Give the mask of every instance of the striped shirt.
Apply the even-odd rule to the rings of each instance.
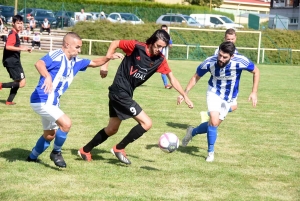
[[[37,86],[31,96],[31,103],[44,103],[52,105],[59,106],[59,99],[62,94],[66,91],[71,84],[75,75],[80,71],[85,71],[91,61],[88,59],[81,59],[77,57],[73,57],[70,61],[66,56],[62,50],[63,49],[58,49],[50,52],[41,59],[45,62],[47,71],[48,71],[52,78],[53,90],[51,93],[46,94],[42,88],[41,88],[45,81],[45,77],[41,76]]]
[[[208,82],[209,90],[213,92],[223,99],[229,102],[234,98],[236,98],[239,90],[239,84],[242,71],[245,70],[252,72],[255,66],[253,62],[244,56],[238,54],[233,57],[230,61],[224,68],[220,68],[217,63],[218,56],[216,55],[212,56],[208,58],[202,63],[197,67],[197,75],[201,77],[205,75],[208,71],[212,74]]]

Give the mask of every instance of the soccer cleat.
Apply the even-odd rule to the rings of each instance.
[[[29,155],[26,160],[28,162],[36,162],[37,163],[41,161],[38,159],[31,159]]]
[[[166,89],[171,89],[172,87],[173,86],[168,84],[166,85],[165,86]]]
[[[115,148],[117,147],[115,146],[111,149],[111,153],[116,156],[119,160],[120,161],[123,163],[127,164],[131,164],[131,163],[127,157],[126,158],[126,154],[124,150],[124,149],[119,150]]]
[[[213,162],[214,160],[214,152],[208,152],[208,155],[206,159],[207,162]]]
[[[0,91],[2,88],[2,83],[0,81]]]
[[[83,151],[83,148],[82,148],[78,150],[78,155],[84,160],[90,162],[92,160],[91,153],[89,152],[87,153]]]
[[[6,105],[15,105],[17,103],[13,102],[10,102],[6,101]]]
[[[208,115],[206,111],[201,111],[200,113],[201,119],[201,123],[208,122],[210,120],[210,116]]]
[[[50,157],[50,158],[54,163],[55,165],[62,168],[66,168],[66,164],[62,156],[61,152],[55,153],[51,152]]]
[[[191,141],[193,136],[192,135],[192,130],[195,129],[191,126],[190,125],[187,129],[185,137],[182,139],[182,146],[185,147],[187,146],[190,141]]]

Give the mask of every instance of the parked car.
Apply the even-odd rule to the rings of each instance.
[[[187,15],[180,14],[166,13],[168,14],[161,15],[156,21],[157,24],[175,25],[186,24],[188,26],[196,27],[200,28],[204,27],[203,25],[199,23],[194,19],[191,17]]]
[[[244,28],[244,26],[239,24],[234,23],[231,19],[225,16],[213,14],[191,14],[190,16],[196,20],[198,22],[202,24],[204,24],[204,26],[207,26],[211,28],[223,28],[227,29],[232,28]]]
[[[62,27],[69,27],[75,25],[73,24],[74,22],[74,12],[70,11],[57,11],[55,14],[56,22],[57,20],[56,26],[57,28]]]
[[[110,22],[117,23],[123,23],[140,24],[144,24],[144,22],[139,18],[135,15],[131,13],[119,13],[113,12],[115,13],[110,13],[107,18]]]
[[[56,23],[57,23],[56,19],[52,11],[51,10],[39,9],[35,9],[33,14],[32,16],[34,17],[36,25],[36,27],[40,27],[43,22],[45,18],[47,18],[52,28],[55,27],[56,27]]]
[[[1,14],[4,18],[4,23],[12,22],[12,18],[14,15],[14,10],[16,9],[12,6],[0,5],[0,16]]]
[[[78,22],[79,16],[81,13],[82,12],[75,12],[74,15],[75,16],[71,19],[73,20],[72,24],[74,25]],[[94,20],[91,13],[84,12],[84,13],[86,17],[86,21],[94,22]]]

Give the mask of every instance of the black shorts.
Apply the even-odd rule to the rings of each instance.
[[[113,93],[109,93],[109,116],[112,117],[117,117],[122,120],[126,120],[126,119],[134,117],[138,115],[142,110],[138,103],[135,102],[128,94],[124,93],[115,94]]]
[[[7,71],[9,74],[11,79],[16,80],[21,80],[25,78],[25,74],[23,69],[22,66],[15,66],[13,67],[6,67]]]

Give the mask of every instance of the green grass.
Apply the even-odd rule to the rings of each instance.
[[[252,85],[252,74],[245,72],[242,77],[238,102],[238,110],[229,114],[219,128],[219,134],[215,149],[215,163],[205,163],[207,144],[205,135],[197,135],[187,148],[180,147],[176,152],[169,154],[162,152],[157,145],[160,135],[167,131],[175,133],[181,140],[188,125],[197,126],[200,122],[199,112],[206,109],[206,90],[208,75],[199,81],[189,95],[194,104],[194,109],[189,109],[185,104],[176,106],[177,91],[164,89],[160,74],[156,74],[143,85],[136,90],[134,98],[153,120],[153,128],[125,149],[133,165],[128,166],[121,164],[109,151],[112,146],[119,142],[136,123],[134,120],[123,121],[118,133],[92,151],[94,161],[89,163],[82,161],[77,155],[77,150],[84,145],[102,128],[108,124],[108,89],[120,61],[111,61],[108,78],[100,79],[99,69],[89,69],[76,77],[71,86],[61,99],[61,109],[72,119],[73,125],[63,149],[64,157],[67,163],[67,169],[58,169],[49,158],[53,143],[40,157],[43,163],[37,164],[24,161],[42,133],[42,128],[39,116],[33,112],[29,104],[29,98],[38,80],[39,76],[33,64],[45,53],[30,53],[22,52],[22,61],[25,71],[27,84],[25,88],[20,89],[15,99],[17,105],[8,107],[4,104],[9,92],[6,88],[0,91],[0,177],[0,200],[146,200],[250,200],[300,200],[300,178],[299,167],[300,163],[299,100],[299,80],[300,68],[295,66],[273,66],[259,65],[261,72],[261,79],[258,96],[259,102],[257,107],[253,109],[248,100]],[[175,75],[184,88],[200,62],[189,61],[168,61]],[[4,67],[0,69],[0,82],[10,81]]]

